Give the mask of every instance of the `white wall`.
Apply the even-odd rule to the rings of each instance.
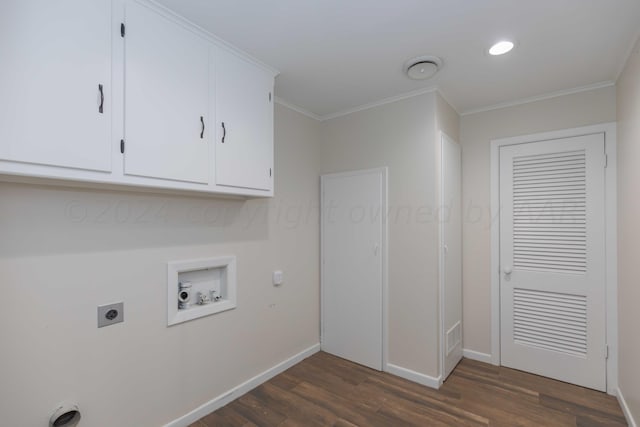
[[[463,180],[463,287],[464,348],[486,354],[491,354],[490,232],[493,220],[490,216],[490,141],[494,139],[577,127],[616,121],[616,92],[614,86],[600,89],[465,116],[461,117],[460,138],[462,146]]]
[[[0,282],[4,296],[0,319],[0,413],[5,426],[44,426],[56,405],[67,398],[78,402],[84,415],[82,426],[158,426],[178,418],[207,401],[319,341],[319,151],[319,123],[278,105],[276,109],[276,199],[247,201],[88,190],[0,183]],[[166,261],[228,254],[237,255],[238,281],[238,307],[234,310],[168,328],[166,324]],[[96,328],[96,305],[124,300],[125,323],[101,329]],[[286,282],[278,289],[271,285],[271,271],[283,268]]]
[[[321,173],[329,173],[388,166],[389,174],[389,363],[433,377],[438,376],[438,291],[437,224],[433,217],[436,204],[435,106],[436,95],[431,93],[358,112],[324,122],[322,128]]]
[[[638,330],[640,323],[640,313],[637,306],[640,301],[640,288],[639,284],[640,266],[638,259],[640,252],[640,200],[639,196],[640,174],[640,39],[636,45],[617,84],[618,146],[618,269],[619,283],[618,287],[619,323],[619,387],[637,424],[640,423],[640,342]]]

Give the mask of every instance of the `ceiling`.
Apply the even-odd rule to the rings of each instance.
[[[287,102],[319,116],[329,116],[373,102],[422,89],[437,87],[461,114],[487,106],[615,80],[640,30],[640,0],[269,0],[159,0],[159,2],[281,72],[276,81],[276,94]],[[437,55],[443,59],[443,68],[433,79],[419,82],[410,80],[402,73],[405,60],[420,55]],[[495,42],[505,38],[513,40],[518,44],[511,53],[498,57],[490,57],[485,51]]]

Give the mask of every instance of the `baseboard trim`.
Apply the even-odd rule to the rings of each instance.
[[[438,389],[442,385],[441,376],[436,377],[432,377],[412,370],[395,365],[391,364],[387,364],[385,371],[389,373],[408,380],[431,388]]]
[[[490,354],[483,353],[467,349],[463,349],[463,357],[469,359],[486,363],[491,364],[493,364],[492,357]]]
[[[618,400],[622,410],[629,425],[629,427],[638,427],[638,425],[635,420],[625,400],[622,392],[620,388],[618,388],[617,391],[616,396]]]
[[[282,362],[224,393],[218,396],[183,416],[165,425],[164,427],[186,427],[210,413],[222,407],[241,396],[312,355],[320,351],[320,344],[318,343],[289,358]]]

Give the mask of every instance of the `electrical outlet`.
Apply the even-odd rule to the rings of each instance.
[[[97,311],[98,317],[98,329],[106,326],[110,326],[114,324],[124,322],[124,311],[123,302],[99,306]]]

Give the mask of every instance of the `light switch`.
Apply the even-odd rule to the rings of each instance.
[[[283,272],[279,270],[273,272],[273,285],[275,286],[279,286],[283,284]]]

